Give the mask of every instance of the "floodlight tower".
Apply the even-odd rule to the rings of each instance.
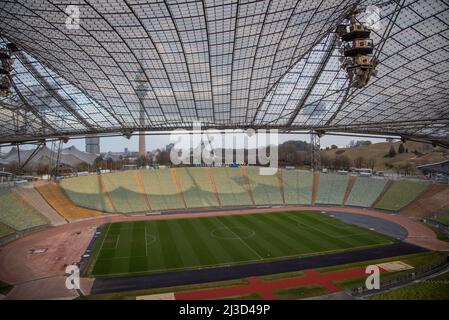
[[[310,146],[311,166],[313,171],[315,171],[320,170],[321,166],[320,147],[320,139],[324,132],[312,130],[310,132]]]

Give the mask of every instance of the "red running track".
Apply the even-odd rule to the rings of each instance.
[[[176,300],[200,300],[226,298],[237,296],[244,296],[256,293],[266,300],[276,300],[277,298],[273,292],[284,289],[297,287],[314,284],[318,284],[326,288],[329,293],[339,292],[341,289],[334,285],[333,281],[344,280],[365,276],[365,268],[355,268],[339,271],[324,273],[319,273],[312,269],[305,270],[303,276],[276,280],[264,281],[258,277],[253,277],[247,278],[248,284],[244,285],[213,289],[202,290],[187,292],[181,292],[175,293]]]

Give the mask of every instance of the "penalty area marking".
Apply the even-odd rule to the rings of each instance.
[[[99,252],[101,252],[103,250],[103,246],[105,242],[106,237],[107,238],[111,224],[108,224],[108,230],[107,228],[106,233],[103,238],[102,241]]]
[[[145,242],[146,256],[148,256],[148,245],[154,243],[156,240],[156,236],[147,233],[147,225],[145,224],[144,230],[145,238]],[[147,241],[150,240],[150,242]]]

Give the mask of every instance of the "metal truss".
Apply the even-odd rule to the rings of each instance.
[[[66,28],[67,3],[50,0],[2,0],[0,4],[0,47],[12,42],[20,49],[14,60],[12,75],[14,85],[11,96],[0,98],[0,142],[17,142],[58,137],[189,128],[198,120],[206,128],[278,128],[284,130],[311,130],[387,134],[429,140],[445,145],[449,144],[449,8],[448,2],[436,0],[404,0],[392,1],[370,0],[305,0],[215,1],[211,0],[165,1],[117,0],[112,1],[90,0],[75,1],[81,13],[79,29]],[[372,31],[379,72],[363,89],[352,88],[340,61],[341,55],[333,31],[356,5],[366,8],[372,4],[380,8],[380,19]],[[372,17],[361,14],[360,20],[367,23]]]

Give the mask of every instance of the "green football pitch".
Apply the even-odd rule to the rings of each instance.
[[[353,225],[346,224],[336,219],[317,212],[283,212],[276,213],[250,214],[164,220],[152,220],[106,224],[94,247],[88,273],[94,276],[112,276],[157,273],[218,266],[282,259],[389,244],[396,240],[375,232]]]

